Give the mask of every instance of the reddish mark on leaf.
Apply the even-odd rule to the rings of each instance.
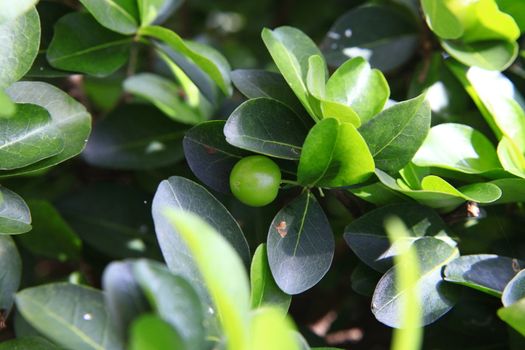
[[[204,147],[207,153],[211,155],[212,154],[213,154],[217,153],[217,149],[206,145]]]
[[[284,238],[287,234],[288,229],[287,224],[285,221],[282,221],[277,225],[275,227],[277,231],[281,237],[282,238]]]

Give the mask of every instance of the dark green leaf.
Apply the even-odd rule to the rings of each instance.
[[[43,338],[36,336],[29,337],[20,337],[0,343],[0,350],[61,350],[59,347]]]
[[[376,271],[372,269],[363,263],[359,262],[352,272],[350,280],[352,288],[357,293],[367,297],[372,297],[375,287],[382,275]]]
[[[18,82],[6,90],[8,94],[16,103],[29,103],[38,105],[48,110],[55,126],[59,128],[63,135],[68,135],[64,139],[64,147],[63,151],[56,155],[26,167],[6,172],[0,172],[0,176],[5,176],[22,174],[34,172],[55,165],[75,156],[81,152],[87,142],[91,129],[91,117],[84,106],[61,90],[49,84],[40,82]]]
[[[185,130],[183,125],[175,123],[167,118],[159,111],[148,106],[132,104],[123,106],[115,110],[103,120],[96,124],[88,144],[83,154],[84,158],[89,164],[100,167],[114,169],[143,170],[166,166],[178,162],[183,158],[182,141]]]
[[[0,236],[6,234],[10,235],[13,234],[20,234],[25,233],[31,230],[31,215],[28,206],[20,196],[4,187],[0,186]]]
[[[502,196],[493,204],[499,204],[519,202],[525,202],[525,179],[509,178],[493,180],[491,183],[499,187],[502,192]]]
[[[138,10],[136,0],[80,0],[80,1],[101,25],[113,31],[124,34],[134,34],[138,27]]]
[[[129,47],[131,42],[131,38],[115,33],[99,25],[93,17],[87,13],[80,13],[76,12],[67,15],[61,18],[56,24],[54,37],[49,46],[47,53],[47,58],[50,64],[54,67],[60,69],[84,73],[97,76],[105,76],[111,74],[121,67],[127,60],[129,53]]]
[[[155,22],[161,22],[175,11],[183,2],[182,0],[137,0],[138,10],[139,10],[141,26],[146,26],[151,24]]]
[[[183,140],[184,152],[186,160],[193,173],[206,185],[217,191],[224,193],[230,193],[229,176],[233,167],[247,152],[232,146],[227,143],[223,132],[225,121],[215,120],[202,123],[194,127],[187,132]]]
[[[34,7],[23,15],[6,22],[0,23],[0,88],[6,88],[23,77],[30,69],[37,55],[40,43],[40,22],[38,13]],[[16,6],[9,1],[9,7]],[[0,8],[1,16],[5,14]]]
[[[185,343],[187,349],[202,349],[204,344],[204,306],[201,302],[197,293],[190,283],[182,277],[173,274],[161,264],[144,260],[140,260],[133,265],[133,272],[138,282],[156,313],[158,315],[175,329]]]
[[[309,289],[319,282],[329,269],[334,253],[334,239],[331,227],[326,216],[314,196],[309,192],[305,192],[278,212],[273,220],[269,230],[267,241],[268,259],[271,271],[277,284],[285,293],[293,295],[298,294]]]
[[[0,170],[9,170],[21,168],[32,164],[60,153],[64,148],[64,136],[61,131],[53,122],[48,111],[40,106],[29,104],[18,104],[15,115],[11,118],[0,118],[0,130],[2,130],[3,136],[0,141]]]
[[[18,309],[31,325],[59,344],[69,349],[84,350],[123,349],[123,345],[116,336],[104,305],[103,295],[100,291],[82,286],[64,283],[58,283],[39,286],[23,290],[16,295],[16,304]]]
[[[434,210],[420,205],[409,203],[392,204],[374,210],[364,215],[353,221],[346,227],[344,236],[345,240],[354,253],[366,264],[372,268],[380,272],[384,272],[392,266],[392,258],[399,253],[398,249],[391,247],[384,228],[385,220],[391,216],[395,216],[401,219],[406,226],[413,242],[427,236],[433,236],[447,242],[452,245],[454,242],[449,236],[448,228],[441,218]]]
[[[477,255],[470,255],[462,256],[454,260],[446,266],[443,272],[444,280],[464,285],[498,297],[500,297],[506,285],[516,274],[516,264],[519,271],[520,265],[525,267],[525,263],[507,257],[490,254],[481,254]]]
[[[518,272],[508,283],[505,287],[502,294],[501,299],[504,306],[509,306],[517,302],[525,297],[525,269]],[[516,273],[516,271],[525,266],[525,262],[518,262],[514,259],[512,266],[514,268],[513,272]]]
[[[11,237],[0,235],[0,271],[3,271],[0,275],[0,321],[5,322],[13,305],[16,291],[18,290],[21,281],[22,269],[22,262],[15,244]]]
[[[224,128],[224,132],[227,142],[234,146],[251,151],[279,158],[295,160],[299,159],[303,143],[307,133],[307,127],[301,119],[290,109],[279,101],[267,98],[257,98],[245,102],[234,111],[228,119]]]
[[[283,314],[287,314],[291,301],[291,296],[286,294],[279,289],[272,275],[268,261],[266,245],[261,243],[255,252],[253,257],[250,274],[251,288],[251,306],[253,310],[263,306],[273,306],[282,310]]]
[[[417,252],[419,263],[420,275],[417,284],[422,302],[422,325],[427,325],[435,321],[449,311],[454,305],[456,301],[456,296],[451,285],[443,281],[441,274],[442,268],[451,261],[459,256],[458,250],[441,240],[433,237],[424,237],[415,241],[413,245]],[[400,305],[404,303],[405,290],[397,290],[395,280],[395,269],[404,267],[396,265],[386,272],[377,285],[372,300],[372,311],[377,319],[381,322],[391,327],[399,327],[401,318],[400,311]]]
[[[185,347],[184,343],[179,334],[167,323],[157,316],[153,315],[145,315],[135,321],[131,328],[130,350],[156,350],[175,349],[180,350],[191,349]]]
[[[28,203],[33,221],[33,229],[28,233],[17,237],[21,245],[32,253],[36,255],[63,261],[78,260],[80,257],[82,242],[76,234],[49,202],[42,200],[30,200]]]
[[[359,131],[366,141],[373,156],[377,168],[390,173],[394,173],[405,167],[415,154],[427,136],[430,127],[431,115],[430,108],[423,94],[418,97],[399,103],[385,110],[372,119],[361,127]]]

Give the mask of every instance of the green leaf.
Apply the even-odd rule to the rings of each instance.
[[[144,193],[135,186],[104,183],[86,184],[75,191],[70,192],[63,196],[55,203],[57,208],[64,218],[87,245],[93,247],[107,256],[117,258],[144,257],[160,258],[160,254],[153,230],[153,224],[151,219],[149,203],[151,196]]]
[[[5,322],[14,302],[14,296],[20,285],[22,272],[22,262],[16,246],[11,237],[0,235],[0,266],[2,273],[0,276],[0,321]]]
[[[196,124],[202,121],[204,116],[197,111],[193,109],[183,100],[179,96],[179,89],[176,84],[169,80],[157,75],[149,73],[142,73],[129,77],[124,82],[124,90],[141,97],[151,102],[165,114],[175,121],[187,124]]]
[[[149,26],[140,29],[139,34],[143,36],[151,37],[165,43],[173,50],[187,57],[207,74],[223,92],[227,96],[231,95],[232,91],[231,83],[229,74],[230,70],[229,64],[223,56],[217,51],[207,46],[194,42],[186,41],[169,29],[157,26]]]
[[[281,74],[262,70],[246,69],[239,69],[231,72],[231,78],[234,85],[243,95],[251,99],[262,97],[272,98],[281,102],[294,111],[297,115],[301,116],[305,114],[305,110],[296,96],[287,84],[286,81]]]
[[[334,118],[338,120],[342,123],[349,123],[353,125],[357,128],[361,125],[361,121],[358,114],[350,107],[340,103],[323,99],[320,102],[321,113],[323,116],[323,118]]]
[[[383,111],[361,127],[359,131],[366,141],[374,159],[376,167],[389,173],[394,173],[405,167],[415,154],[424,141],[429,131],[431,116],[430,107],[423,94],[415,98],[399,103]]]
[[[392,259],[399,254],[399,249],[395,247],[391,247],[384,226],[385,221],[391,216],[399,217],[407,227],[409,236],[406,241],[414,242],[424,237],[432,236],[447,242],[450,246],[454,245],[454,241],[450,237],[450,231],[439,215],[434,210],[417,204],[409,203],[401,203],[399,204],[392,204],[373,210],[351,222],[345,229],[344,238],[347,244],[358,257],[363,262],[375,270],[381,272],[386,272],[392,265]]]
[[[415,155],[412,161],[418,166],[423,167],[437,167],[472,174],[484,173],[501,168],[495,148],[485,135],[470,126],[460,124],[446,123],[432,127],[424,142]]]
[[[369,61],[372,66],[383,71],[391,71],[407,62],[417,50],[419,38],[418,26],[416,22],[401,9],[395,6],[379,4],[367,4],[367,6],[362,6],[351,10],[343,15],[335,22],[322,42],[321,47],[329,64],[333,66],[340,66],[349,58],[362,57]]]
[[[250,273],[251,289],[251,305],[252,309],[256,309],[262,306],[272,306],[280,310],[283,314],[287,314],[291,301],[291,297],[280,290],[271,273],[270,267],[268,262],[266,244],[262,243],[257,249],[254,254],[252,261]]]
[[[40,42],[40,22],[38,13],[34,7],[23,15],[6,22],[0,23],[0,88],[6,88],[23,77],[30,69],[38,53]],[[7,6],[11,8],[16,5],[6,3]],[[5,14],[0,8],[0,13]]]
[[[183,235],[165,216],[165,210],[170,209],[185,210],[205,218],[208,225],[221,234],[224,238],[235,250],[237,255],[247,264],[251,258],[247,242],[238,224],[233,217],[217,199],[203,187],[185,178],[175,176],[161,182],[154,197],[152,207],[152,213],[155,224],[155,230],[165,260],[171,271],[186,278],[191,281],[195,281],[194,285],[203,299],[207,296],[206,287],[198,270],[198,263],[190,253],[191,248],[186,245]]]
[[[180,276],[172,274],[166,267],[158,263],[144,260],[140,260],[133,265],[133,271],[137,280],[157,315],[173,327],[180,336],[187,349],[202,349],[204,344],[204,313],[203,306],[196,291],[186,279]]]
[[[180,350],[191,349],[184,346],[184,343],[180,336],[171,326],[156,315],[151,314],[142,316],[134,322],[131,328],[130,349],[133,350],[155,350],[176,349]]]
[[[507,307],[500,308],[497,312],[498,316],[505,322],[517,331],[523,336],[525,336],[525,298]]]
[[[53,122],[48,111],[40,106],[29,104],[18,104],[16,113],[13,118],[5,119],[0,119],[0,128],[5,134],[0,143],[0,170],[9,170],[21,168],[58,154],[64,149],[64,136],[61,131]]]
[[[518,54],[518,44],[515,42],[511,42],[499,40],[485,41],[466,43],[445,40],[440,43],[448,54],[465,65],[478,67],[484,69],[494,71],[502,71],[509,67],[516,58]]]
[[[185,158],[194,175],[207,186],[217,191],[230,194],[229,176],[233,167],[247,152],[232,146],[226,142],[223,132],[225,121],[219,120],[214,120],[201,123],[186,132],[183,142]]]
[[[310,55],[311,56],[317,55],[323,58],[322,54],[315,44],[309,37],[299,30],[291,27],[284,26],[272,30],[265,28],[262,32],[262,38],[275,63],[290,87],[294,92],[310,115],[315,118],[318,117],[311,105],[313,101],[309,93],[306,85]]]
[[[155,22],[160,22],[168,16],[172,14],[183,2],[182,0],[137,0],[138,10],[139,10],[141,26],[147,26]]]
[[[166,209],[168,220],[173,223],[174,228],[181,236],[196,264],[199,272],[204,280],[218,312],[227,342],[227,348],[231,350],[243,350],[247,348],[248,335],[247,326],[249,319],[250,292],[248,278],[241,259],[231,245],[211,226],[194,214],[180,210]],[[218,255],[221,259],[215,259]]]
[[[341,187],[363,182],[374,172],[374,161],[366,143],[362,137],[352,124],[346,123],[339,123],[336,119],[328,118],[316,124],[310,131],[304,143],[300,159],[298,171],[298,181],[306,186]]]
[[[502,196],[496,201],[492,204],[500,204],[520,202],[525,202],[525,179],[509,178],[504,179],[498,179],[491,182],[492,183],[500,188],[502,192]]]
[[[507,283],[516,275],[515,264],[520,264],[517,260],[502,256],[491,254],[480,254],[476,255],[467,255],[459,257],[447,265],[443,272],[444,280],[456,283],[470,287],[497,297],[500,297]]]
[[[128,104],[114,110],[104,119],[96,124],[87,146],[82,155],[86,162],[94,166],[112,169],[141,170],[164,167],[180,161],[183,157],[183,153],[181,141],[184,136],[184,126],[174,122],[167,118],[159,111],[149,106],[134,104]]]
[[[62,17],[56,24],[53,38],[47,50],[47,58],[49,62],[54,68],[71,71],[84,73],[96,76],[106,76],[113,73],[125,64],[129,55],[129,50],[132,39],[109,30],[99,25],[93,17],[89,13],[75,12]]]
[[[125,261],[121,262],[111,262],[105,269],[102,276],[102,284],[104,292],[104,298],[111,323],[114,324],[117,331],[122,340],[128,339],[131,325],[138,318],[143,314],[151,311],[151,308],[133,272],[134,263],[130,261]]]
[[[363,263],[359,262],[353,270],[350,278],[352,289],[357,293],[363,296],[370,298],[372,297],[375,287],[382,275],[378,272],[370,268]]]
[[[6,22],[11,21],[21,16],[31,10],[38,0],[20,0],[11,3],[7,2],[2,2],[0,5],[0,24]]]
[[[256,98],[245,102],[232,112],[225,125],[224,130],[224,134],[228,143],[236,147],[262,154],[278,158],[294,160],[299,159],[303,143],[307,133],[307,127],[301,119],[291,110],[287,106],[276,100],[265,98]]]
[[[5,234],[9,235],[26,233],[32,229],[31,222],[31,215],[28,206],[20,196],[4,187],[0,186],[0,236]]]
[[[335,71],[326,84],[326,99],[338,102],[350,107],[359,115],[362,123],[365,123],[382,110],[390,94],[390,90],[387,82],[382,73],[376,69],[371,69],[369,63],[359,56],[355,58],[347,61]]]
[[[295,333],[294,334],[295,327],[292,321],[287,317],[283,317],[281,309],[265,307],[257,310],[252,315],[250,325],[250,350],[300,350],[301,348]]]
[[[521,270],[516,275],[516,271],[525,266],[524,262],[518,263],[515,259],[511,266],[514,267],[513,271],[515,274],[505,287],[501,296],[501,299],[504,306],[509,306],[517,302],[525,297],[525,270]]]
[[[315,198],[310,192],[305,192],[278,212],[274,218],[270,227],[267,240],[268,260],[272,274],[279,288],[286,293],[291,295],[298,294],[311,288],[319,282],[329,269],[333,258],[335,245],[332,230],[325,214]]]
[[[122,345],[116,336],[104,305],[102,292],[94,289],[66,283],[55,283],[26,289],[16,294],[16,304],[18,309],[27,321],[40,332],[59,344],[67,348],[82,350],[124,349]]]
[[[431,237],[423,237],[414,242],[412,246],[416,249],[420,272],[417,281],[420,297],[422,301],[422,326],[432,323],[449,311],[454,306],[456,299],[453,289],[442,280],[441,273],[441,268],[460,255],[457,248],[453,247],[439,239]],[[388,326],[397,328],[401,326],[400,305],[406,301],[406,289],[399,290],[395,283],[395,270],[403,267],[397,264],[385,273],[377,285],[372,300],[372,311],[377,319]]]
[[[446,39],[457,39],[463,34],[465,29],[460,20],[449,7],[450,6],[447,1],[437,0],[422,0],[421,3],[427,23],[432,31],[441,38]]]
[[[513,17],[516,23],[520,28],[522,32],[525,32],[525,3],[519,1],[511,0],[496,0],[498,6],[500,10],[507,13]]]
[[[26,337],[20,337],[0,343],[0,350],[23,350],[27,349],[36,350],[61,350],[59,347],[50,342],[45,339],[38,336],[30,336]]]
[[[22,246],[35,255],[63,261],[76,261],[80,258],[82,243],[79,237],[65,221],[54,207],[49,202],[42,200],[30,200],[28,204],[31,212],[33,224],[32,230],[28,233],[20,236],[17,238]]]
[[[61,131],[63,135],[68,135],[64,139],[64,147],[63,151],[54,156],[45,159],[32,165],[6,172],[0,172],[0,177],[30,173],[53,166],[77,155],[82,151],[86,143],[91,130],[91,117],[84,106],[68,95],[64,92],[49,84],[41,82],[17,82],[6,90],[8,94],[15,103],[31,103],[45,108],[50,114],[54,125]]]
[[[79,0],[101,25],[113,31],[123,34],[134,34],[138,28],[138,10],[136,0]]]
[[[497,155],[504,169],[510,173],[515,175],[519,177],[525,178],[525,157],[513,140],[506,136],[503,136],[500,141],[497,148]]]
[[[3,118],[7,118],[11,117],[15,114],[16,110],[16,104],[14,104],[6,93],[1,89],[0,90],[0,119]]]

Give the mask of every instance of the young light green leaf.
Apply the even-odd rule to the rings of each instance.
[[[327,218],[314,196],[309,192],[305,192],[278,212],[273,220],[269,230],[267,240],[268,260],[272,274],[277,284],[285,293],[293,295],[298,294],[309,289],[319,282],[328,270],[332,262],[335,244],[333,234]]]
[[[32,326],[57,343],[67,348],[82,350],[100,350],[111,349],[120,350],[124,347],[117,337],[104,305],[103,295],[100,291],[82,286],[65,283],[55,283],[26,289],[16,294],[16,304],[18,309],[24,317]]]
[[[449,7],[449,2],[440,0],[422,0],[421,3],[427,23],[432,31],[442,39],[458,39],[463,34],[465,29],[460,20]]]
[[[0,88],[6,88],[23,77],[30,69],[38,53],[41,33],[39,16],[37,11],[34,7],[23,15],[6,22],[0,23]],[[5,6],[12,7],[17,5],[10,3]],[[0,10],[1,16],[5,13]]]
[[[198,270],[204,280],[215,305],[218,311],[224,333],[227,339],[227,348],[231,350],[243,350],[247,348],[248,340],[248,332],[247,325],[249,321],[249,315],[250,295],[248,278],[241,259],[231,245],[211,226],[194,214],[183,210],[166,209],[165,212],[169,221],[173,224],[174,228],[180,235],[195,262]],[[221,259],[214,259],[219,255]]]
[[[498,144],[497,151],[498,158],[502,165],[504,169],[510,173],[519,177],[525,178],[525,157],[516,144],[513,140],[506,136],[503,136]]]
[[[84,73],[96,76],[106,76],[111,74],[124,65],[128,58],[129,54],[129,50],[132,39],[117,33],[111,31],[99,25],[93,17],[89,13],[76,12],[67,15],[63,17],[56,23],[53,38],[47,50],[47,58],[50,64],[55,68],[64,70]]]
[[[262,306],[273,306],[277,309],[281,310],[282,314],[287,314],[291,301],[291,297],[280,290],[271,273],[270,267],[268,262],[266,244],[260,244],[254,254],[252,261],[250,273],[251,289],[251,305],[252,309],[256,309]]]
[[[0,186],[0,235],[8,235],[25,233],[31,230],[31,215],[28,206],[20,196],[4,187]]]
[[[424,142],[417,152],[412,160],[417,166],[424,167],[437,167],[471,174],[475,174],[487,172],[501,168],[495,148],[492,144],[482,133],[471,127],[466,125],[450,123],[444,123],[431,128]]]
[[[441,44],[448,54],[465,65],[493,71],[502,71],[508,68],[514,61],[518,55],[519,47],[516,42],[512,42],[500,40],[494,41],[484,41],[468,43],[444,40]]]
[[[301,350],[299,342],[294,331],[295,327],[292,321],[287,317],[283,317],[282,310],[276,308],[264,307],[253,312],[250,322],[250,350]]]
[[[370,64],[361,57],[357,57],[349,60],[339,67],[330,78],[326,84],[326,99],[338,102],[350,107],[359,115],[362,123],[365,123],[377,114],[382,110],[390,94],[390,90],[387,82],[382,73],[376,69],[371,69]]]
[[[1,89],[0,90],[0,119],[3,118],[7,118],[11,117],[15,114],[16,110],[16,104],[12,102],[8,95]]]
[[[130,346],[130,350],[163,350],[168,349],[187,350],[192,349],[185,346],[181,337],[169,324],[156,315],[149,314],[141,317],[134,322],[131,328]]]
[[[525,262],[518,262],[514,259],[512,266],[514,269],[515,276],[511,279],[505,287],[501,296],[501,299],[504,306],[509,306],[517,302],[525,297],[525,268],[524,270]],[[521,272],[518,270],[522,268]],[[516,271],[519,271],[517,274],[516,275]]]
[[[123,34],[131,34],[135,33],[138,27],[138,10],[136,0],[80,0],[80,1],[101,25],[113,31]]]
[[[431,113],[429,105],[425,100],[425,96],[421,95],[416,98],[399,103],[381,112],[367,123],[360,127],[359,131],[366,141],[374,159],[376,167],[389,173],[395,173],[404,167],[413,157],[424,141],[430,128]]]
[[[61,90],[49,84],[41,82],[17,82],[7,89],[8,94],[14,102],[35,104],[44,108],[50,113],[53,123],[60,130],[63,135],[68,135],[64,139],[64,147],[62,152],[26,167],[5,172],[0,172],[0,176],[6,176],[24,174],[47,168],[62,162],[80,153],[83,149],[86,143],[91,130],[91,117],[84,106]]]
[[[29,104],[18,104],[16,115],[12,118],[5,119],[0,118],[0,129],[4,135],[0,140],[0,170],[9,170],[21,168],[58,154],[64,149],[64,136],[61,131],[53,122],[48,111],[40,106]]]
[[[517,302],[509,306],[501,308],[497,311],[498,316],[505,322],[517,331],[522,335],[525,336],[525,297]]]
[[[232,112],[224,127],[224,134],[228,143],[236,147],[262,154],[278,158],[294,160],[299,159],[302,146],[308,130],[304,122],[291,110],[287,106],[276,100],[265,98],[256,98],[245,102]]]
[[[137,0],[138,10],[139,10],[141,26],[147,26],[155,22],[159,22],[166,18],[166,17],[170,15],[182,4],[183,0]]]
[[[5,22],[11,21],[21,16],[31,10],[38,0],[19,0],[15,2],[4,2],[0,3],[0,25]]]
[[[349,123],[357,128],[361,126],[361,120],[358,114],[350,107],[341,103],[328,100],[324,99],[320,101],[321,115],[325,118],[334,118],[338,120],[342,123]]]
[[[8,236],[0,235],[0,266],[2,273],[0,276],[0,320],[5,321],[9,314],[14,302],[14,296],[20,285],[22,272],[22,262],[16,246],[12,238]]]

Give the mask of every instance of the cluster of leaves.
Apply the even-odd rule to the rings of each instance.
[[[434,0],[381,2],[355,7],[338,19],[318,47],[304,32],[289,26],[262,30],[262,39],[278,70],[240,69],[232,71],[226,59],[213,47],[182,38],[169,28],[157,26],[181,6],[179,0],[79,0],[86,12],[51,2],[23,1],[0,5],[0,141],[0,179],[19,187],[27,201],[11,190],[0,186],[0,259],[5,272],[0,278],[0,325],[6,321],[16,300],[15,339],[1,344],[0,348],[26,347],[46,349],[310,349],[287,315],[292,297],[316,286],[332,267],[338,241],[344,240],[360,261],[352,276],[354,290],[372,297],[371,311],[379,322],[398,329],[409,319],[426,326],[449,312],[460,299],[460,284],[502,299],[498,316],[525,337],[525,264],[518,253],[508,257],[479,248],[462,255],[462,240],[448,223],[464,207],[473,219],[457,230],[481,227],[484,214],[505,205],[516,209],[525,199],[525,103],[514,76],[525,77],[518,55],[525,5],[508,0]],[[252,211],[231,199],[229,176],[237,161],[254,153],[274,159],[283,174],[281,197],[266,210],[262,235],[250,225]],[[67,276],[69,281],[33,286],[41,281],[22,282],[22,254],[29,264],[38,256],[83,266],[82,245],[103,264],[102,291],[84,285],[98,285],[80,268]],[[35,187],[19,185],[21,180],[42,188],[52,167],[81,153],[91,175],[94,168],[133,173],[118,184],[90,183],[72,191],[71,178],[63,177],[51,186],[52,195],[33,195]],[[380,72],[396,75],[421,48],[422,63],[409,76],[408,94]],[[345,214],[342,236],[336,229],[329,204],[335,198],[352,211]],[[163,180],[166,168],[185,160],[194,176],[215,193],[189,179],[189,172]],[[395,215],[407,225],[405,234],[391,242],[383,223]],[[48,82],[65,81],[82,91],[77,96],[98,119],[91,132],[92,117],[84,105]],[[225,109],[234,87],[248,99],[235,108]],[[423,301],[416,313],[403,313],[414,294]],[[156,192],[149,213],[147,194],[128,183]],[[127,260],[106,264],[98,255]],[[408,339],[416,349],[420,338]],[[213,118],[226,112],[227,120]],[[252,256],[249,243],[257,248]],[[249,278],[244,270],[251,265]]]

